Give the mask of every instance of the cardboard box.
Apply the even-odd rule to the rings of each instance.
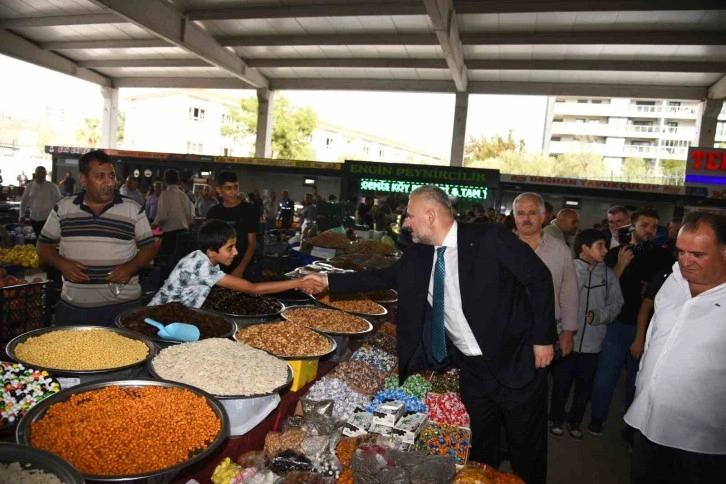
[[[393,428],[389,426],[377,424],[372,424],[369,429],[368,433],[374,433],[379,434],[385,437],[391,436]]]
[[[356,407],[351,415],[342,429],[343,434],[350,437],[356,437],[368,433],[374,415],[359,407]]]
[[[405,403],[401,401],[396,400],[392,401],[384,402],[377,406],[373,413],[373,417],[372,424],[377,425],[381,425],[391,427],[395,426],[396,422],[405,412]]]
[[[405,443],[413,444],[419,434],[428,421],[428,416],[424,413],[413,413],[402,416],[397,422],[392,431],[392,436],[397,439],[399,439]]]

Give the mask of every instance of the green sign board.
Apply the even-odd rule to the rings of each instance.
[[[389,180],[393,182],[403,182],[411,184],[434,184],[440,186],[448,185],[455,186],[498,188],[499,182],[499,170],[479,169],[457,167],[366,162],[346,160],[342,170],[349,178],[356,179]]]
[[[360,192],[367,192],[371,191],[376,192],[399,193],[408,194],[413,190],[425,184],[424,183],[401,180],[360,179]],[[447,193],[451,197],[470,199],[487,199],[488,187],[465,185],[436,183],[436,185]]]

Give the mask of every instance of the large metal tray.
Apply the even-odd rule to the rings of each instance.
[[[393,289],[383,289],[385,290],[370,291],[366,291],[362,293],[378,304],[390,304],[398,302],[398,292]],[[374,298],[370,295],[376,293],[381,293],[385,297],[378,298]]]
[[[133,387],[156,386],[160,387],[186,389],[197,395],[204,397],[221,423],[220,431],[214,440],[206,449],[193,455],[185,462],[163,469],[142,474],[123,476],[112,476],[81,474],[85,479],[90,480],[114,482],[136,479],[147,479],[177,472],[209,456],[218,448],[230,433],[229,419],[223,406],[215,397],[195,387],[166,380],[140,379],[99,381],[77,386],[63,391],[41,402],[30,410],[19,423],[16,432],[16,439],[19,444],[30,446],[31,434],[31,423],[40,420],[51,405],[68,400],[73,395],[79,394],[112,386]]]
[[[55,376],[65,376],[94,375],[117,372],[137,368],[149,362],[156,354],[156,347],[150,338],[132,331],[120,328],[113,328],[97,326],[62,326],[58,327],[43,328],[31,331],[18,336],[9,342],[6,348],[6,352],[10,358],[28,367],[43,370],[50,372]],[[113,368],[94,370],[78,370],[60,369],[45,367],[19,359],[15,354],[15,349],[17,345],[24,342],[31,337],[36,337],[48,333],[56,331],[88,331],[91,330],[103,330],[113,332],[134,340],[140,341],[146,345],[149,351],[148,355],[144,360],[128,365]]]
[[[309,360],[322,358],[333,353],[337,350],[337,343],[334,338],[324,332],[323,332],[310,328],[308,328],[324,337],[331,343],[331,349],[324,353],[313,355],[291,356],[279,355],[265,349],[254,347],[266,352],[281,359],[290,361],[293,360]],[[271,324],[272,323],[255,323],[240,327],[238,331],[251,326]],[[237,339],[237,331],[234,336],[235,340],[242,343],[249,344]],[[273,323],[281,322],[283,321],[276,321]]]
[[[24,445],[4,442],[0,444],[0,464],[7,465],[16,462],[20,463],[24,469],[42,470],[47,473],[51,473],[58,477],[65,484],[83,484],[84,480],[80,473],[70,464],[58,456],[45,450]]]
[[[304,306],[299,306],[295,307],[289,307],[281,314],[284,319],[289,320],[285,313],[294,309],[313,309],[321,311],[336,311],[345,313],[349,315],[361,319],[369,326],[364,330],[356,332],[339,332],[326,330],[309,326],[305,326],[320,333],[337,336],[351,336],[362,335],[372,331],[373,325],[366,319],[358,315],[353,314],[334,308],[324,308]]]
[[[283,302],[270,297],[270,299],[274,299],[280,305],[280,309],[276,311],[271,313],[259,314],[238,314],[225,312],[215,309],[203,306],[203,310],[204,310],[221,315],[223,315],[234,318],[254,319],[267,318],[277,316],[281,314],[284,310],[286,306]]]
[[[388,315],[388,310],[380,304],[373,302],[379,307],[381,311],[377,313],[369,313],[357,312],[343,309],[334,305],[325,303],[315,296],[313,296],[316,302],[321,305],[327,308],[333,309],[345,312],[350,314],[367,317],[380,317]]]
[[[116,316],[115,323],[118,327],[136,334],[140,334],[145,337],[149,338],[155,342],[164,345],[180,344],[180,342],[176,341],[165,340],[157,336],[153,337],[150,337],[138,332],[128,329],[123,322],[124,318],[128,316],[144,310],[148,310],[148,306],[143,306],[130,309],[122,312]],[[222,317],[229,326],[230,329],[222,335],[217,336],[223,338],[231,338],[236,331],[237,327],[235,321],[226,316],[221,313],[204,309],[192,308],[186,308],[192,311],[216,317]]]
[[[294,376],[291,366],[287,364],[288,375],[287,376],[286,382],[266,393],[247,395],[225,395],[211,394],[216,398],[221,400],[236,399],[248,399],[269,396],[278,393],[292,384]],[[151,376],[160,380],[164,380],[175,381],[179,383],[183,383],[176,380],[163,379],[155,370],[153,366],[153,360],[147,364],[147,369]]]

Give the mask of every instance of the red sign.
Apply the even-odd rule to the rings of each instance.
[[[690,174],[697,170],[706,172],[713,171],[726,171],[726,150],[714,148],[693,148],[689,150],[688,156],[687,167]]]

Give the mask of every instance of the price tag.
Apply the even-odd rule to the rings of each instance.
[[[310,255],[324,259],[328,259],[334,257],[336,254],[336,249],[319,247],[320,246],[313,246],[312,251],[311,249]]]
[[[57,379],[61,387],[61,389],[67,389],[76,386],[80,384],[80,378],[70,378],[58,377],[55,379]]]

